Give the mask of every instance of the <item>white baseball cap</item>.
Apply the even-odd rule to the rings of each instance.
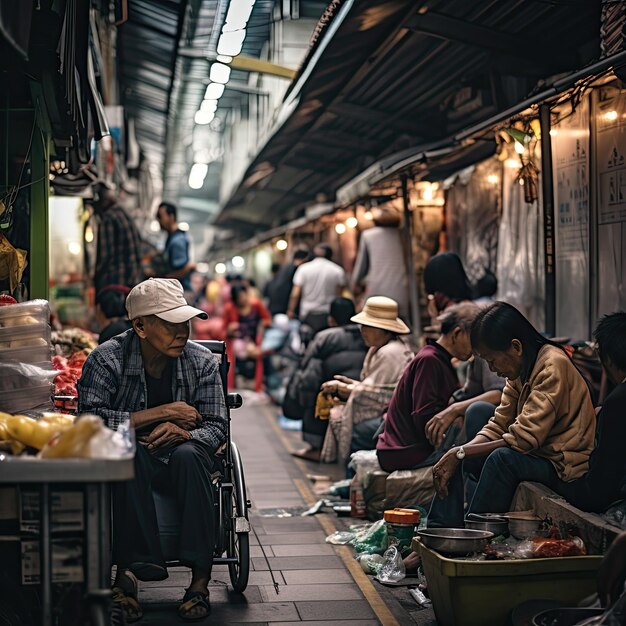
[[[179,323],[186,322],[196,316],[206,320],[209,316],[203,311],[187,304],[181,283],[177,279],[150,278],[135,286],[127,296],[125,304],[129,319],[133,320],[139,317],[153,315],[171,323]]]

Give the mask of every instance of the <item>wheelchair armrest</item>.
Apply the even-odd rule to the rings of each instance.
[[[226,404],[229,409],[235,409],[240,408],[243,404],[243,399],[239,393],[228,393],[226,397]]]

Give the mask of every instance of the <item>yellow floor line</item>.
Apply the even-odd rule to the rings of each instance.
[[[337,553],[374,612],[383,626],[401,626],[387,606],[370,580],[354,557],[351,549],[346,546],[335,546]],[[318,499],[305,479],[294,478],[293,482],[307,505],[312,506]],[[275,417],[268,407],[262,407],[265,415],[269,422],[272,429],[285,448],[289,452],[291,447],[284,433],[277,423]],[[325,514],[316,515],[317,520],[326,534],[330,535],[338,530],[332,519]],[[304,474],[310,473],[309,469],[302,460],[295,457],[293,459]]]

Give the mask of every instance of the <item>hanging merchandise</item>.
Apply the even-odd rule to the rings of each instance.
[[[14,247],[4,235],[0,232],[0,281],[8,280],[10,294],[13,293],[21,281],[27,262],[27,251]]]

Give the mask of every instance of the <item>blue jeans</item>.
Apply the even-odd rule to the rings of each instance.
[[[515,491],[520,482],[525,481],[539,482],[558,492],[562,484],[552,463],[545,459],[517,452],[507,447],[495,450],[485,460],[475,493],[467,512],[476,513],[503,513],[509,511]],[[444,498],[434,497],[428,517],[428,527],[464,528],[464,503],[463,472],[468,463],[463,463],[463,471],[458,470],[448,485],[448,495]]]

